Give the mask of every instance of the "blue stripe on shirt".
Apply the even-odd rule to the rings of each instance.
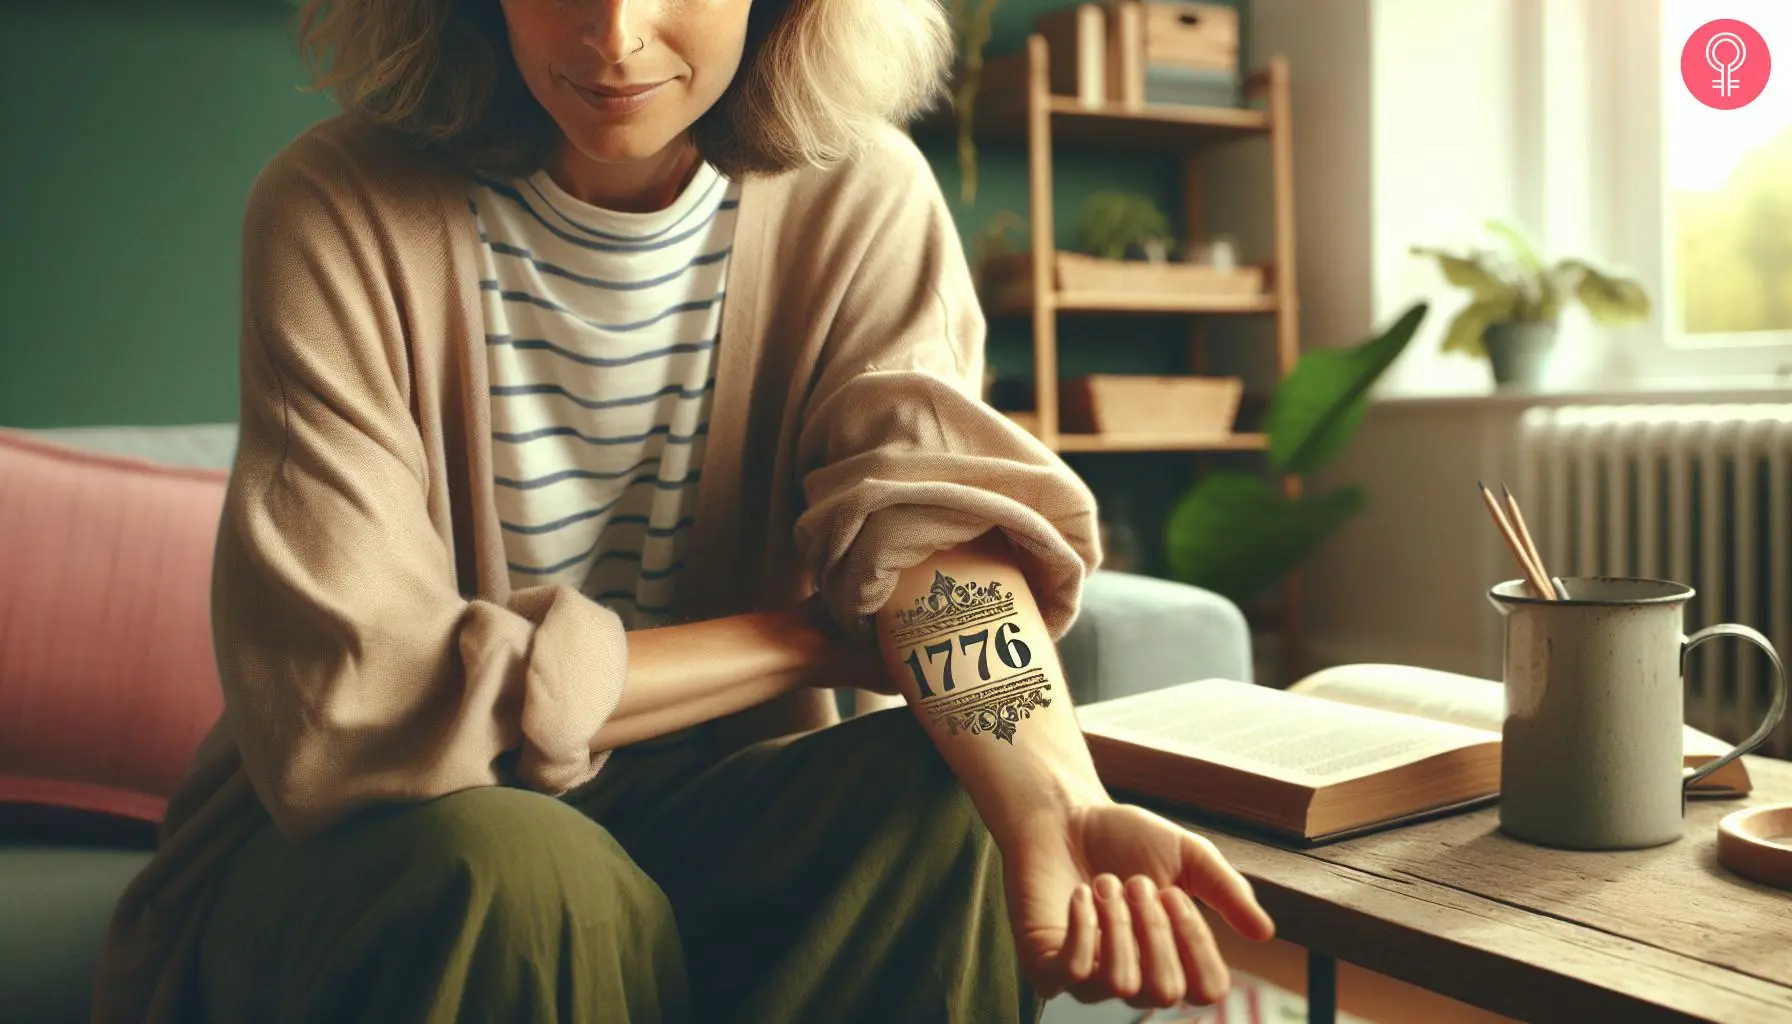
[[[607,526],[624,525],[640,525],[646,527],[645,535],[649,537],[670,537],[694,525],[694,517],[687,516],[668,526],[650,526],[650,516],[632,513],[612,517],[608,522]]]
[[[488,346],[508,345],[520,351],[544,351],[588,366],[612,368],[675,355],[697,353],[714,348],[717,342],[716,338],[678,344],[617,357],[588,356],[573,351],[546,339],[516,339],[509,335],[487,335],[486,339]]]
[[[569,232],[548,221],[516,190],[500,183],[487,180],[481,182],[493,193],[509,200],[521,208],[553,235],[571,244],[595,251],[628,253],[653,251],[670,247],[688,239],[705,229],[720,212],[735,209],[739,201],[724,201],[702,221],[676,235],[644,244],[617,243],[594,241]]]
[[[583,551],[550,566],[535,567],[516,563],[507,563],[511,571],[527,575],[544,576],[552,575],[582,563],[591,556],[604,538],[600,538]],[[604,562],[611,560],[641,562],[642,556],[641,552],[622,549],[612,549],[600,553],[590,562],[593,569]],[[677,574],[684,567],[682,561],[677,561],[663,569],[651,569],[641,568],[639,579],[650,581],[665,579]]]
[[[663,480],[657,477],[645,478],[633,481],[610,501],[595,508],[581,511],[544,524],[526,525],[500,520],[501,527],[505,531],[524,535],[537,536],[555,532],[568,526],[604,515],[625,499],[634,487],[647,484],[661,490],[679,490],[700,480],[700,472],[693,472],[678,480]]]
[[[649,467],[657,468],[662,460],[657,457],[643,459],[625,469],[610,471],[597,471],[581,469],[564,470],[541,477],[523,480],[501,476],[494,477],[496,486],[519,490],[534,490],[570,479],[613,480],[631,476],[640,471]]]
[[[569,426],[546,427],[524,432],[493,432],[493,441],[520,444],[555,436],[571,436],[591,445],[609,445],[637,443],[655,436],[664,435],[668,444],[688,444],[707,434],[707,422],[689,435],[679,435],[671,433],[669,425],[658,425],[639,435],[603,436],[587,435]]]
[[[496,292],[505,302],[521,302],[552,312],[559,313],[594,329],[611,333],[627,333],[650,327],[671,316],[692,312],[705,312],[723,300],[725,293],[719,293],[713,297],[675,304],[644,320],[618,324],[602,324],[551,300],[518,290],[504,290],[497,281],[481,280],[478,285],[482,291]]]
[[[497,385],[490,386],[490,394],[494,397],[515,397],[535,395],[551,395],[564,398],[586,409],[601,410],[649,404],[668,397],[675,397],[680,400],[701,398],[712,390],[716,381],[712,378],[699,388],[687,389],[678,384],[669,384],[654,392],[612,399],[594,399],[577,396],[558,384]]]
[[[605,533],[583,551],[551,566],[541,567],[532,567],[513,562],[507,563],[510,570],[527,575],[552,575],[579,564],[590,556],[608,533],[607,528]],[[694,525],[694,518],[686,516],[670,526],[661,527],[649,526],[645,532],[648,537],[670,537]],[[606,525],[646,525],[649,517],[639,514],[627,514],[613,517]],[[683,563],[679,562],[660,572],[662,576],[669,576],[682,569]],[[644,572],[642,577],[646,578],[648,574]]]
[[[531,181],[525,182],[533,194],[549,209],[566,221],[570,226],[593,237],[616,241],[646,241],[659,238],[674,229],[688,218],[692,212],[707,205],[708,200],[714,193],[715,189],[723,186],[725,180],[718,174],[703,195],[690,206],[683,214],[661,229],[642,235],[625,235],[605,231],[580,223],[559,208]],[[480,178],[481,182],[491,186],[486,179]]]
[[[540,273],[563,278],[579,284],[601,289],[620,291],[637,291],[659,286],[675,280],[694,268],[719,262],[730,255],[732,246],[716,251],[695,256],[681,268],[660,276],[639,281],[613,281],[582,275],[552,263],[535,258],[528,249],[491,239],[482,229],[480,239],[495,253],[526,260]]]

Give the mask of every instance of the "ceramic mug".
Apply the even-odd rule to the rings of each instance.
[[[1536,844],[1575,849],[1635,849],[1668,843],[1681,836],[1686,787],[1762,743],[1784,717],[1788,680],[1779,654],[1764,635],[1741,624],[1712,625],[1687,637],[1682,613],[1694,590],[1680,583],[1647,579],[1593,577],[1562,579],[1568,600],[1544,601],[1521,579],[1491,587],[1488,597],[1505,618],[1504,675],[1506,702],[1501,763],[1500,824],[1507,834]],[[1698,645],[1722,635],[1748,640],[1765,652],[1775,672],[1775,690],[1765,719],[1753,734],[1722,757],[1693,771],[1683,767],[1684,692],[1682,676],[1686,655]]]

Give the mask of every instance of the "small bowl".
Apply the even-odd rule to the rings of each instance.
[[[1771,804],[1737,810],[1724,817],[1718,825],[1717,856],[1720,864],[1735,874],[1769,886],[1792,889],[1792,804]]]

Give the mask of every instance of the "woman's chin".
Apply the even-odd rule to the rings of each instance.
[[[619,123],[587,127],[576,134],[568,134],[569,139],[580,154],[590,161],[601,163],[624,163],[649,159],[662,153],[682,134],[667,131],[656,126]]]

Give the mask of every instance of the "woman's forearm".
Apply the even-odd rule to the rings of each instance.
[[[1064,673],[1034,598],[1006,539],[994,532],[977,541],[939,554],[902,574],[893,597],[877,617],[877,631],[888,671],[975,803],[987,827],[1003,847],[1030,829],[1053,826],[1076,805],[1107,800],[1072,709]]]
[[[628,674],[618,707],[593,741],[593,750],[610,749],[654,738],[749,708],[800,687],[819,684],[851,654],[825,627],[815,610],[806,606],[786,611],[744,614],[706,621],[633,631],[629,635]]]

